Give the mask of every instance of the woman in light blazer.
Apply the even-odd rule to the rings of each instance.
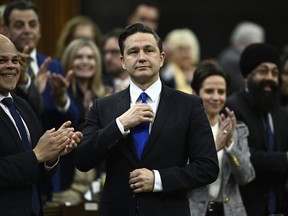
[[[211,184],[188,192],[190,205],[191,216],[247,216],[239,190],[238,184],[245,184],[251,181],[255,178],[255,172],[250,160],[250,153],[247,142],[248,130],[247,126],[242,122],[237,122],[233,112],[226,107],[223,111],[226,100],[226,93],[229,82],[228,77],[217,63],[209,60],[205,60],[200,63],[196,69],[194,75],[191,85],[193,92],[202,98],[206,114],[210,123],[214,138],[219,162],[220,172],[216,181]]]

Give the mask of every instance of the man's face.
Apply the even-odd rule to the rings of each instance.
[[[18,51],[22,52],[25,46],[29,46],[30,50],[36,48],[38,42],[41,36],[40,31],[40,26],[39,19],[37,15],[34,10],[31,9],[23,10],[14,9],[11,13],[10,18],[10,23],[7,30],[8,30],[7,35],[14,44],[16,47]]]
[[[159,12],[157,8],[145,5],[140,5],[137,9],[134,14],[131,18],[129,22],[131,24],[139,22],[143,23],[147,25],[155,31],[157,31],[158,27],[159,16]]]
[[[5,37],[0,35],[0,45],[1,43],[0,50],[0,90],[1,94],[6,95],[15,88],[20,76],[20,69],[19,58],[18,53],[11,41],[10,41]]]
[[[264,112],[268,112],[271,111],[276,104],[279,86],[279,69],[276,64],[268,62],[263,62],[265,63],[262,63],[257,67],[249,74],[247,78],[249,91],[252,95],[259,109]]]
[[[103,47],[103,57],[105,69],[107,73],[115,77],[117,77],[124,71],[122,67],[121,57],[120,50],[118,43],[118,39],[115,37],[110,37],[112,38],[107,39]]]
[[[124,69],[126,69],[129,74],[132,81],[136,84],[152,84],[158,79],[159,75],[159,71],[163,64],[164,60],[164,52],[160,53],[156,40],[152,34],[146,33],[138,32],[126,38],[124,42],[124,50],[123,57],[121,57],[122,61],[122,65]]]

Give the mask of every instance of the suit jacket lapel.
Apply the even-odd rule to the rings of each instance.
[[[120,94],[116,101],[115,102],[117,107],[115,115],[113,118],[115,119],[121,115],[129,109],[130,109],[130,104],[131,104],[129,87],[124,90],[118,93]],[[128,136],[125,138],[129,140],[129,147],[133,153],[134,156],[132,157],[138,158],[137,153],[132,134],[133,134],[133,129]],[[123,150],[123,154],[124,154],[129,158],[131,157],[130,152],[124,151]]]
[[[21,105],[17,103],[17,100],[15,100],[15,104],[16,108],[20,114],[23,119],[25,123],[28,128],[31,140],[31,148],[33,149],[37,143],[38,141],[39,140],[35,140],[35,136],[33,134],[33,130],[34,132],[33,128],[30,127],[36,124],[31,121],[31,117],[29,117],[29,116],[23,109],[22,107],[21,109]]]
[[[10,132],[12,136],[15,140],[17,144],[17,149],[18,147],[19,151],[24,151],[24,148],[21,140],[16,128],[15,127],[12,121],[2,108],[0,108],[0,117]]]
[[[36,55],[37,63],[39,66],[40,67],[44,61],[45,60],[45,56],[44,56],[37,52]]]
[[[147,142],[145,146],[142,154],[142,158],[146,157],[145,156],[149,151],[149,150],[155,143],[159,134],[161,134],[159,132],[164,125],[168,115],[173,106],[173,101],[171,98],[171,91],[167,86],[163,85],[162,84],[162,89],[160,97],[159,105],[158,106],[157,111],[154,122],[153,122],[150,134]]]
[[[117,107],[115,115],[117,117],[121,115],[125,112],[130,108],[130,96],[129,87],[124,90],[118,93],[120,94],[118,98],[117,98],[115,102],[116,102]]]

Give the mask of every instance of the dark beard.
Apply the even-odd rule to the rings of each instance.
[[[270,80],[265,80],[258,82],[258,83],[252,80],[248,80],[248,86],[249,92],[253,99],[252,102],[256,110],[262,113],[268,113],[272,111],[278,106],[279,100],[278,96],[279,86],[274,82]],[[266,86],[269,85],[272,90],[271,92],[266,92],[264,91],[264,87]]]

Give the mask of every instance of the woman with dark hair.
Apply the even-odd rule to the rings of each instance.
[[[210,123],[214,138],[219,162],[220,172],[217,180],[213,183],[207,186],[189,191],[189,197],[191,216],[224,216],[237,215],[246,216],[246,212],[239,191],[238,184],[245,184],[254,179],[255,175],[254,169],[250,161],[250,154],[247,141],[248,129],[244,123],[237,122],[233,112],[229,108],[225,107],[226,116],[221,112],[225,106],[227,90],[229,83],[228,76],[216,62],[209,60],[205,60],[199,64],[195,71],[191,86],[195,94],[202,98],[206,114]]]

